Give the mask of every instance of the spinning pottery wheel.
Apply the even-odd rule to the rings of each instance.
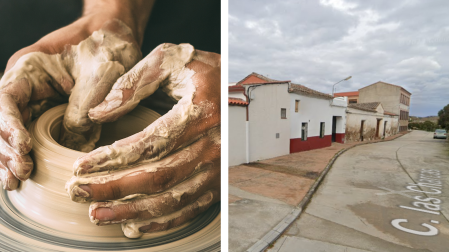
[[[66,181],[73,176],[72,165],[77,158],[85,154],[59,145],[56,141],[67,105],[61,105],[51,109],[45,113],[29,127],[33,142],[33,149],[31,153],[35,166],[29,180],[22,183],[19,189],[11,192],[1,191],[0,196],[0,251],[118,251],[122,250],[143,251],[220,251],[220,223],[221,219],[219,202],[212,206],[207,211],[188,223],[170,230],[153,234],[144,234],[140,239],[128,239],[123,235],[120,224],[105,226],[96,226],[90,222],[88,215],[89,204],[83,204],[72,202],[64,189]],[[115,141],[131,135],[140,131],[159,117],[157,113],[149,109],[140,106],[117,121],[103,125],[100,141],[97,143],[97,147],[111,144]]]

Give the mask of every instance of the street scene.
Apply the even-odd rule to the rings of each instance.
[[[435,3],[406,1],[380,2],[353,0],[287,1],[247,1],[229,0],[229,9],[228,158],[229,174],[229,251],[305,251],[309,252],[360,251],[449,251],[448,193],[449,177],[449,85],[447,57],[449,50],[448,42],[447,16],[441,11],[446,2]]]
[[[339,157],[304,212],[274,244],[270,251],[302,251],[377,251],[381,252],[388,251],[396,252],[405,251],[448,251],[449,245],[449,168],[449,142],[442,140],[432,139],[432,132],[414,131],[392,141],[365,145],[352,148]]]

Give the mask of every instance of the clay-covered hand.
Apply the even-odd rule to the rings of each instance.
[[[139,101],[147,97],[160,88],[173,99],[179,101],[172,109],[141,132],[107,146],[101,147],[78,159],[74,165],[75,176],[65,185],[73,201],[81,202],[92,201],[89,214],[92,221],[98,225],[121,223],[125,235],[129,237],[140,237],[143,232],[153,232],[165,230],[183,224],[205,210],[220,199],[220,55],[212,53],[196,50],[189,44],[163,44],[158,47],[115,83],[112,90],[101,104],[89,111],[89,115],[92,120],[99,123],[114,121],[137,106]]]
[[[84,24],[85,18],[47,35],[34,44],[19,51],[12,56],[8,63],[5,74],[0,81],[0,172],[3,188],[9,190],[16,189],[20,180],[26,180],[29,176],[33,167],[33,163],[28,153],[32,147],[31,138],[25,127],[28,122],[37,117],[46,110],[56,105],[67,101],[70,96],[68,109],[65,114],[60,142],[67,147],[87,152],[93,149],[95,142],[99,136],[100,127],[92,122],[88,117],[88,110],[99,104],[106,96],[117,79],[141,59],[140,49],[134,39],[131,30],[122,22],[116,19],[105,23],[102,28],[91,35]]]

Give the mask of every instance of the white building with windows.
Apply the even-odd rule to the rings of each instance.
[[[296,152],[303,151],[330,146],[334,142],[344,143],[345,137],[345,111],[347,107],[347,98],[334,98],[330,95],[319,92],[301,85],[295,84],[288,81],[277,81],[258,74],[252,73],[234,86],[229,86],[229,165],[233,165],[261,160]],[[246,107],[234,108],[236,104],[231,104],[232,97],[241,99],[243,96],[247,102]],[[245,116],[241,115],[242,111],[246,112]],[[242,136],[246,138],[244,142],[241,140]],[[245,153],[241,153],[241,149],[245,149]]]

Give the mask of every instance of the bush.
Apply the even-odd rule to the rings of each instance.
[[[439,128],[437,124],[430,121],[426,121],[422,123],[412,123],[414,122],[408,124],[409,129],[415,129],[428,131],[432,132]]]

